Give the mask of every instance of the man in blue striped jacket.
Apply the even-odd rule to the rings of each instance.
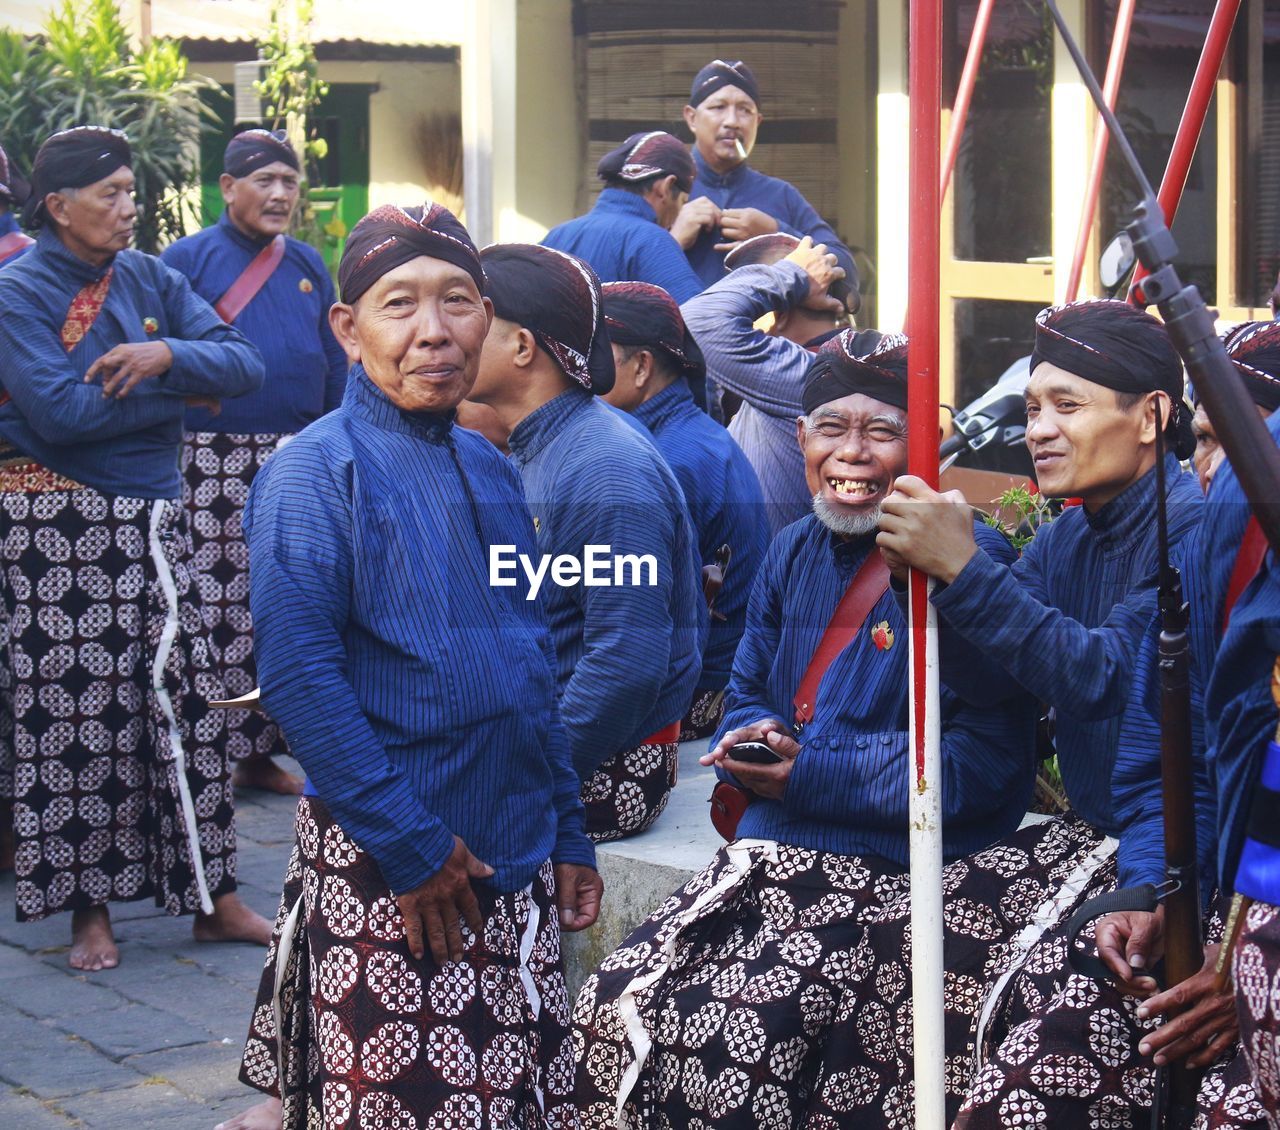
[[[842,1126],[840,1109],[816,1103],[813,1089],[843,1000],[868,973],[853,960],[866,925],[907,882],[908,686],[906,623],[875,544],[881,503],[906,467],[906,339],[888,334],[869,352],[857,352],[858,336],[849,330],[820,351],[810,371],[797,424],[814,511],[777,535],[762,565],[731,676],[719,742],[704,760],[745,791],[747,803],[734,841],[632,934],[585,985],[575,1010],[579,1054],[577,1098],[585,1126],[630,1125],[799,1126],[821,1115]],[[1034,771],[1031,703],[1025,696],[978,708],[948,689],[943,691],[944,851],[949,859],[975,852],[1015,830],[1030,798]],[[997,530],[981,525],[975,534],[995,562],[1011,563],[1013,550]],[[977,663],[977,650],[949,632],[942,645],[961,664]],[[756,741],[758,764],[736,745]]]

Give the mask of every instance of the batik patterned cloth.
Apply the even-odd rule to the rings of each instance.
[[[704,740],[710,738],[719,728],[724,712],[724,690],[705,690],[697,693],[681,725],[681,740]]]
[[[184,501],[190,513],[195,569],[215,659],[229,699],[249,693],[257,686],[249,596],[248,552],[241,525],[244,502],[254,476],[282,441],[280,433],[253,434],[197,432],[187,434],[183,453]],[[235,709],[225,711],[227,754],[234,761],[249,757],[266,757],[288,751],[278,725],[263,712]]]
[[[884,860],[817,852],[759,840],[741,840],[722,848],[711,864],[670,897],[606,959],[584,985],[573,1010],[578,1104],[583,1127],[734,1128],[789,1128],[801,1125],[841,1001],[859,974],[853,959],[865,925],[888,899],[906,888],[907,877]]]
[[[204,704],[223,692],[208,653],[183,508],[175,501],[108,496],[82,486],[74,490],[0,494],[0,557],[4,571],[4,654],[13,724],[12,782],[18,920],[150,896],[170,914],[212,909],[212,899],[235,888],[235,835],[229,774],[221,742],[222,718]]]
[[[497,896],[478,891],[485,927],[480,939],[463,926],[466,958],[439,967],[428,952],[420,961],[409,952],[397,903],[372,858],[351,841],[318,798],[303,797],[296,813],[296,839],[242,1063],[241,1079],[251,1086],[278,1096],[283,1072],[284,1130],[384,1127],[460,1130],[568,1128],[576,1125],[572,1103],[573,1058],[551,863],[544,863],[530,889]]]
[[[680,742],[648,741],[620,753],[602,763],[585,781],[580,792],[585,811],[585,827],[588,837],[595,843],[611,842],[640,833],[652,825],[663,811],[677,780]]]
[[[1254,903],[1248,910],[1234,959],[1234,977],[1243,1051],[1265,1110],[1268,1125],[1274,1130],[1280,1126],[1280,908],[1263,903]]]

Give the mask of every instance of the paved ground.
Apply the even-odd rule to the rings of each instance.
[[[249,945],[196,945],[190,937],[190,918],[172,919],[142,902],[112,908],[122,959],[118,969],[88,974],[76,974],[65,964],[70,932],[69,914],[31,925],[13,922],[14,875],[0,876],[0,1127],[24,1130],[81,1127],[96,1130],[204,1130],[255,1101],[258,1094],[237,1081],[239,1058],[266,950]],[[238,798],[239,886],[245,901],[270,919],[274,918],[292,837],[293,799],[251,792]]]

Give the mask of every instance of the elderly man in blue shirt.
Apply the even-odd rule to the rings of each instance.
[[[492,316],[481,260],[464,227],[442,206],[375,209],[354,228],[344,251],[331,323],[353,366],[342,405],[277,452],[254,480],[245,514],[262,695],[308,777],[297,815],[297,841],[242,1066],[243,1080],[278,1097],[266,1105],[288,1127],[319,1125],[569,1125],[567,1009],[559,947],[560,930],[583,929],[597,917],[601,888],[554,695],[554,658],[544,618],[525,584],[495,588],[490,579],[490,546],[509,544],[531,554],[535,538],[515,470],[484,438],[453,426],[454,410],[472,385]],[[228,1125],[261,1125],[257,1108]]]
[[[224,324],[183,278],[152,256],[129,250],[136,219],[131,148],[120,132],[87,125],[52,135],[38,152],[23,220],[40,229],[36,245],[0,273],[0,543],[4,546],[3,631],[12,715],[13,773],[0,786],[11,792],[19,921],[72,911],[71,967],[95,972],[119,964],[107,903],[152,898],[170,914],[194,913],[197,940],[267,940],[268,925],[235,895],[235,834],[228,766],[219,738],[221,718],[204,704],[222,692],[209,652],[191,561],[178,465],[186,404],[249,393],[263,381],[262,358],[237,330]]]
[[[257,392],[223,403],[219,412],[195,407],[187,413],[183,468],[200,587],[228,697],[244,696],[257,685],[249,607],[247,560],[241,528],[242,505],[254,476],[279,443],[341,403],[348,363],[328,324],[328,312],[336,298],[328,270],[315,248],[286,234],[299,197],[299,160],[284,134],[251,128],[238,134],[227,144],[220,183],[226,207],[217,224],[168,246],[160,257],[190,280],[194,291],[210,303],[224,320],[240,329],[262,354],[269,377]],[[228,753],[236,764],[235,785],[289,793],[300,792],[301,782],[272,761],[272,754],[288,752],[277,724],[262,712],[231,708],[227,713]]]
[[[797,237],[808,237],[831,248],[849,279],[856,285],[857,273],[851,253],[831,227],[793,185],[747,166],[764,115],[760,112],[760,93],[754,73],[744,62],[715,59],[700,70],[693,80],[689,103],[683,109],[684,120],[694,138],[693,157],[697,173],[689,198],[672,230],[705,287],[722,278],[726,253],[743,241],[762,234],[781,232]]]
[[[832,1028],[844,1000],[875,974],[853,961],[855,949],[880,907],[907,886],[909,757],[906,621],[875,543],[881,503],[906,467],[906,338],[889,334],[865,351],[849,331],[815,358],[796,425],[814,498],[813,513],[776,536],[759,574],[726,697],[727,708],[717,746],[703,759],[740,790],[745,807],[731,843],[632,934],[586,983],[574,1009],[578,1040],[578,1098],[584,1126],[705,1125],[726,1128],[850,1125],[838,1105],[823,1105],[813,1089],[826,1053],[842,1040],[858,1047],[864,1038]],[[1016,829],[1032,792],[1034,764],[1030,702],[1016,699],[983,709],[943,689],[944,851],[949,860],[974,852]],[[996,530],[980,525],[974,532],[995,562],[1012,562],[1013,550]],[[976,650],[948,632],[942,646],[962,664],[971,664]],[[1010,861],[987,860],[974,866],[990,876]]]
[[[698,293],[703,287],[671,233],[694,181],[695,169],[686,147],[671,134],[655,131],[633,135],[601,159],[596,172],[605,185],[590,213],[553,228],[542,241],[544,246],[575,255],[588,263],[601,281],[640,281],[660,286],[682,302]]]

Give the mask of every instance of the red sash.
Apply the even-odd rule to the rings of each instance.
[[[20,232],[10,232],[0,238],[0,263],[6,261],[19,251],[35,242],[32,238]]]
[[[262,288],[276,270],[283,258],[285,249],[285,236],[279,233],[254,257],[214,306],[215,310],[225,323],[231,324]]]
[[[1268,548],[1267,540],[1256,518],[1251,516],[1237,553],[1227,592],[1221,628],[1225,631],[1235,604],[1261,568]]]

